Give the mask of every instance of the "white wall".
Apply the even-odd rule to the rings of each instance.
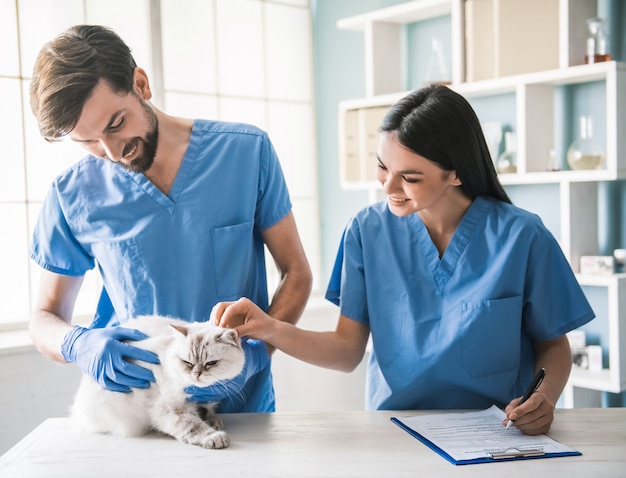
[[[365,399],[365,375],[368,352],[357,369],[350,373],[345,373],[313,366],[287,356],[278,350],[274,355],[272,368],[274,377],[277,406],[277,411],[321,411],[344,410],[363,410]],[[339,312],[337,307],[319,298],[312,298],[298,326],[305,329],[322,331],[335,329]]]
[[[45,419],[49,417],[65,416],[81,375],[77,366],[53,363],[39,354],[31,345],[11,351],[7,350],[0,352],[0,454],[5,452]]]
[[[28,249],[33,228],[43,199],[54,177],[86,153],[70,140],[50,145],[41,138],[29,105],[28,90],[34,62],[41,47],[69,26],[81,23],[103,24],[112,27],[129,45],[138,64],[148,72],[154,94],[153,103],[168,113],[179,116],[251,123],[267,131],[280,159],[292,200],[294,214],[314,276],[314,286],[319,287],[320,258],[314,103],[311,17],[309,0],[108,0],[0,0],[0,142],[3,146],[3,173],[0,177],[0,222],[4,226],[0,239],[0,269],[12,272],[0,276],[0,324],[23,322],[29,317],[40,271],[29,259]],[[81,290],[74,314],[92,315],[102,285],[97,274],[89,274]],[[277,284],[277,272],[270,271],[270,285]]]

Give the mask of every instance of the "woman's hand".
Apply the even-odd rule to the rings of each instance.
[[[263,311],[249,299],[242,298],[234,302],[218,303],[213,309],[210,320],[218,326],[234,328],[241,337],[248,337],[266,342],[270,347],[274,347],[291,356],[317,366],[348,372],[352,371],[362,361],[369,335],[369,326],[341,315],[335,331],[314,331],[301,329],[289,323],[275,319]]]
[[[263,311],[253,302],[246,298],[242,298],[234,302],[221,302],[215,305],[212,310],[210,320],[218,326],[223,327],[234,328],[241,337],[245,336],[260,340],[271,342],[270,340],[274,327],[278,323],[275,319],[271,317]]]
[[[552,402],[539,389],[532,394],[528,400],[521,405],[518,405],[522,397],[519,397],[513,400],[506,406],[505,411],[507,418],[502,422],[505,427],[509,419],[514,421],[513,425],[525,434],[530,435],[535,435],[547,433],[554,419],[555,404]]]

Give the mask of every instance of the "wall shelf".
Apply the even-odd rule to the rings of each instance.
[[[337,28],[345,30],[365,31],[372,23],[387,23],[404,24],[416,22],[452,13],[452,2],[449,0],[415,0],[378,10],[339,20],[337,23]]]

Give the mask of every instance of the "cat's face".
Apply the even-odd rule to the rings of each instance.
[[[189,385],[204,387],[219,381],[233,378],[239,374],[243,368],[245,360],[245,355],[241,347],[237,333],[232,329],[227,329],[206,323],[190,323],[182,326],[172,325],[177,336],[172,345],[172,364]]]

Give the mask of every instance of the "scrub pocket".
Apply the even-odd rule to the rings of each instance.
[[[254,274],[251,263],[251,257],[254,244],[253,233],[253,222],[239,224],[212,229],[212,235],[216,292],[219,300],[235,300],[240,298],[244,291],[250,275]]]
[[[462,365],[471,377],[481,377],[518,369],[520,360],[522,315],[523,300],[522,295],[508,298],[488,300],[477,302],[462,302],[461,307],[461,328],[460,332]]]

